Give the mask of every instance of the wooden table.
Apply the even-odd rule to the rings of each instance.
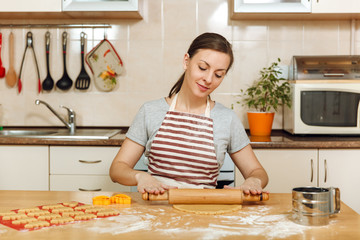
[[[360,239],[360,215],[344,204],[341,205],[341,213],[331,217],[329,225],[317,227],[311,227],[295,224],[290,220],[291,206],[291,194],[271,194],[269,201],[260,203],[244,204],[242,210],[232,213],[220,215],[197,215],[181,212],[172,208],[167,202],[144,202],[139,193],[124,193],[132,197],[132,205],[112,205],[121,212],[119,216],[76,223],[25,232],[20,232],[0,224],[0,239],[19,239],[23,240],[30,239],[80,239],[84,240],[101,239],[193,239],[239,239],[244,236],[248,239],[315,239]],[[101,195],[111,196],[119,193],[97,192],[64,192],[42,191],[0,191],[0,212],[20,208],[24,208],[69,201],[77,201],[89,204],[94,196]]]

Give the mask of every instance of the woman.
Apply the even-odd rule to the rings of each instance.
[[[168,97],[146,103],[141,107],[132,124],[121,147],[110,168],[110,176],[113,181],[125,185],[136,185],[140,193],[146,192],[156,194],[162,193],[171,188],[215,188],[218,174],[227,151],[245,179],[244,183],[239,187],[247,194],[260,194],[268,181],[268,176],[254,154],[245,131],[239,119],[233,111],[210,99],[210,95],[220,84],[233,63],[233,55],[230,43],[221,35],[214,33],[204,33],[193,41],[184,57],[183,63],[184,73],[170,91]],[[133,168],[144,152],[148,160],[148,172],[137,171]]]

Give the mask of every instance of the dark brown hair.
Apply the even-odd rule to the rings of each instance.
[[[234,60],[231,45],[224,37],[219,34],[215,33],[203,33],[193,40],[187,52],[188,53],[190,58],[191,58],[201,49],[209,49],[217,51],[228,54],[230,58],[230,62],[228,68],[226,72],[230,69],[232,65]],[[185,72],[180,76],[180,77],[173,87],[171,89],[169,93],[169,98],[174,94],[178,93],[180,90],[184,80]]]

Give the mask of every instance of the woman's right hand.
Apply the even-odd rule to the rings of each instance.
[[[143,194],[143,193],[147,192],[153,194],[161,194],[165,192],[167,190],[171,188],[175,188],[177,187],[169,186],[160,182],[149,174],[145,172],[140,172],[136,174],[135,177],[137,181],[137,188],[139,192]]]

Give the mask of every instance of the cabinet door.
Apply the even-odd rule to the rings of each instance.
[[[257,157],[267,172],[269,177],[269,183],[265,189],[270,192],[277,193],[290,193],[294,187],[307,186],[317,186],[317,150],[308,149],[304,150],[300,149],[292,150],[294,149],[255,149],[254,151]],[[242,185],[243,179],[239,171],[237,169],[236,176],[236,186]]]
[[[312,0],[312,13],[359,13],[360,11],[360,5],[358,0],[340,0],[342,1],[336,0]]]
[[[0,12],[61,12],[61,7],[62,1],[60,0],[37,0],[33,1],[25,0],[14,0],[10,1],[6,0],[0,0]]]
[[[0,190],[49,190],[49,169],[48,146],[17,146],[0,146]]]
[[[119,147],[102,147],[90,146],[92,147],[84,146],[79,147],[75,146],[50,146],[50,174],[90,174],[109,175],[109,169],[114,158],[119,150]]]
[[[319,185],[323,187],[331,187],[329,186],[338,187],[340,190],[341,200],[353,209],[360,214],[360,193],[357,188],[360,181],[360,176],[359,172],[360,166],[360,150],[356,149],[319,149]]]

